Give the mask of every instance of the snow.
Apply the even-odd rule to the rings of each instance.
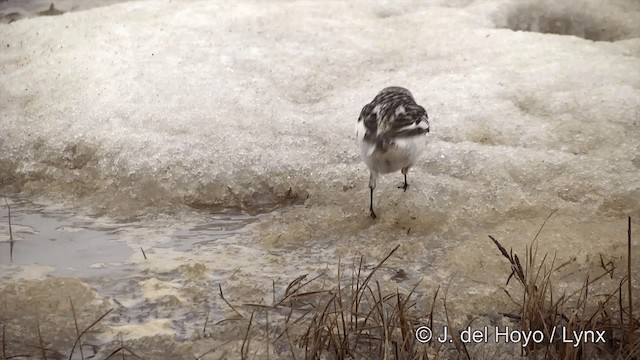
[[[580,38],[488,28],[469,11],[436,7],[408,8],[401,14],[380,17],[379,5],[360,4],[267,3],[253,4],[134,2],[88,11],[1,25],[5,41],[2,58],[3,125],[7,139],[3,144],[3,167],[22,188],[38,193],[87,194],[108,210],[119,206],[127,209],[195,202],[220,207],[274,203],[289,188],[316,196],[330,182],[348,183],[365,174],[353,149],[353,123],[362,105],[384,85],[401,84],[412,90],[427,107],[434,124],[430,150],[417,182],[442,167],[448,172],[466,171],[490,178],[511,167],[547,178],[549,170],[537,168],[541,160],[556,161],[593,180],[606,175],[612,166],[628,167],[628,178],[620,168],[614,173],[629,185],[637,168],[627,163],[637,148],[632,136],[639,131],[633,121],[638,111],[638,40],[602,44]],[[591,166],[595,156],[610,158],[613,152],[617,161]],[[566,182],[537,190],[551,195],[559,185],[576,185],[566,176]],[[447,153],[449,161],[433,156],[452,143],[459,144]],[[525,189],[538,183],[522,175]],[[495,165],[474,157],[495,158],[499,152]],[[627,141],[608,141],[628,133]],[[596,190],[612,193],[597,181]],[[430,181],[425,181],[419,188],[427,193]],[[582,162],[573,159],[590,153]],[[237,191],[230,195],[227,186]]]
[[[128,0],[57,0],[53,1],[49,0],[2,0],[0,3],[0,23],[10,23],[22,19],[37,16],[48,16],[59,15],[62,13],[72,11],[79,11],[107,5],[125,1]]]

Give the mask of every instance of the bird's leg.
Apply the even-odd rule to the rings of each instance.
[[[372,219],[376,219],[377,217],[373,209],[373,197],[374,189],[372,188],[370,188],[370,216]]]
[[[403,190],[405,193],[407,189],[409,185],[408,186],[407,179],[407,174],[409,169],[407,166],[405,169],[404,167],[401,171],[404,176],[404,184],[397,187],[403,189]]]
[[[376,186],[376,179],[378,174],[374,172],[371,172],[370,175],[369,185],[370,191],[370,216],[372,219],[376,219],[377,217],[373,209],[373,198],[374,190]]]

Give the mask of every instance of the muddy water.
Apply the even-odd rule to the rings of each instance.
[[[14,198],[8,198],[9,206],[13,213],[11,217],[13,244],[8,239],[9,210],[5,208],[1,257],[0,262],[5,277],[14,277],[30,265],[36,264],[44,269],[49,268],[53,276],[88,278],[99,276],[104,273],[114,275],[127,272],[119,267],[131,256],[131,249],[117,240],[115,233],[117,229],[102,228],[90,229],[95,226],[95,219],[83,218],[62,210],[57,211]],[[26,272],[23,276],[29,276]]]
[[[37,327],[36,318],[40,318],[43,336],[58,351],[69,352],[74,338],[70,321],[73,317],[69,301],[72,301],[82,324],[87,325],[111,308],[111,314],[97,326],[102,330],[100,336],[88,336],[85,354],[102,347],[120,337],[124,339],[164,335],[183,341],[190,338],[213,307],[206,302],[214,293],[215,280],[230,269],[217,269],[204,261],[193,261],[191,254],[201,251],[215,251],[219,241],[240,233],[256,217],[239,214],[196,214],[179,220],[166,218],[117,220],[78,215],[77,211],[57,205],[31,202],[21,197],[6,197],[11,211],[11,227],[9,227],[9,211],[5,206],[0,222],[0,286],[4,289],[0,295],[1,321],[7,328],[13,351],[25,350],[21,344],[36,340]]]
[[[289,282],[303,274],[309,279],[320,276],[319,283],[335,284],[340,261],[343,277],[353,271],[361,256],[365,257],[363,271],[367,272],[395,245],[401,246],[378,272],[383,291],[414,291],[419,306],[425,313],[437,286],[446,286],[450,315],[453,321],[467,322],[469,316],[476,316],[476,326],[492,325],[501,318],[497,313],[512,311],[513,306],[502,290],[510,269],[486,235],[491,234],[521,255],[542,225],[544,217],[531,217],[478,225],[462,224],[466,230],[445,227],[426,235],[416,219],[375,224],[364,215],[349,219],[357,228],[347,225],[342,238],[333,237],[333,229],[290,223],[290,232],[278,230],[281,219],[300,219],[305,213],[305,207],[295,207],[255,216],[236,214],[211,215],[201,211],[124,220],[78,215],[77,211],[57,205],[31,202],[21,197],[8,197],[12,213],[13,255],[10,250],[7,211],[0,217],[1,251],[0,276],[2,319],[12,339],[11,348],[17,351],[30,341],[34,341],[39,318],[43,337],[65,355],[75,338],[70,305],[72,301],[83,326],[111,311],[96,327],[97,332],[85,337],[84,353],[103,355],[116,348],[120,338],[129,341],[137,350],[158,358],[180,358],[190,353],[199,354],[224,343],[227,352],[241,347],[244,325],[234,325],[236,314],[220,299],[220,289],[243,316],[248,316],[254,304],[268,305],[281,298]],[[564,268],[558,275],[560,289],[570,292],[581,287],[587,273],[600,274],[599,259],[622,267],[626,256],[624,219],[555,213],[540,232],[537,244],[540,254],[557,255]],[[617,278],[604,280],[592,285],[592,292],[607,291],[617,286]],[[275,312],[269,321],[272,326],[286,316]],[[257,315],[256,322],[264,325],[268,320]],[[225,352],[214,352],[214,358]],[[635,263],[634,272],[640,269]]]

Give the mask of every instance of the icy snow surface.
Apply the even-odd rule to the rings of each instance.
[[[0,184],[6,193],[15,192],[42,201],[56,202],[107,218],[164,216],[121,236],[135,251],[131,261],[151,272],[184,274],[184,266],[202,266],[211,285],[224,280],[233,296],[270,299],[272,279],[287,283],[303,273],[315,273],[361,256],[374,264],[400,243],[398,253],[385,265],[389,277],[402,268],[410,278],[399,286],[411,289],[420,278],[425,292],[455,276],[449,296],[452,308],[473,314],[509,304],[501,289],[509,268],[486,235],[490,234],[522,253],[548,214],[557,209],[538,239],[542,248],[585,269],[602,253],[618,261],[625,255],[626,217],[640,212],[640,4],[634,0],[578,1],[461,0],[412,2],[272,1],[140,1],[49,17],[40,17],[0,25]],[[403,176],[394,173],[378,180],[375,223],[368,216],[368,171],[359,158],[353,127],[361,109],[383,86],[404,85],[428,111],[432,128],[422,160],[409,172],[409,191],[397,190]],[[156,248],[155,260],[144,262],[137,250],[142,242],[148,249],[172,234],[171,229],[220,211],[240,211],[259,216],[243,231],[187,254],[170,248]],[[189,303],[176,280],[151,278],[140,282],[141,292],[159,291],[158,280],[175,301]]]
[[[73,11],[79,11],[88,9],[131,0],[0,0],[0,23],[10,23],[21,19],[38,16],[52,16],[59,15],[66,12]]]

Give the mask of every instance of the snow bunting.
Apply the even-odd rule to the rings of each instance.
[[[408,170],[414,165],[426,143],[426,135],[429,131],[429,124],[426,110],[416,103],[410,91],[401,87],[387,87],[378,93],[374,100],[363,107],[357,122],[356,135],[362,158],[370,171],[369,187],[370,191],[370,216],[375,219],[376,215],[373,209],[373,195],[378,175],[394,172],[400,170],[404,176],[404,184],[398,187],[406,190],[408,186],[407,179]]]

